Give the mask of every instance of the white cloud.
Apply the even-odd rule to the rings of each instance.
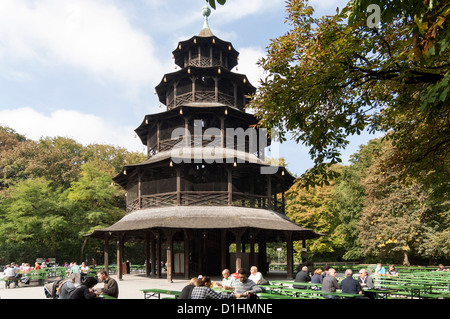
[[[260,79],[264,79],[266,75],[265,74],[262,68],[257,65],[257,61],[263,57],[267,55],[262,49],[254,47],[247,47],[239,49],[240,56],[239,54],[239,60],[238,69],[237,73],[245,74],[249,80],[252,85],[259,88],[259,83]]]
[[[155,83],[163,72],[155,56],[152,40],[149,36],[134,28],[129,22],[123,11],[106,1],[81,0],[75,1],[45,0],[34,1],[18,0],[1,0],[0,5],[0,56],[14,62],[25,60],[51,67],[60,66],[74,67],[88,72],[102,82],[112,80],[126,86],[130,90],[135,90]]]
[[[134,138],[134,128],[125,126],[121,127],[109,123],[99,117],[70,110],[58,110],[48,115],[46,115],[28,107],[11,110],[0,110],[0,125],[10,127],[20,134],[24,135],[28,138],[34,140],[38,140],[43,137],[54,137],[58,136],[71,138],[84,145],[87,145],[95,143],[112,145],[124,147],[131,151],[143,151],[144,147],[139,138]]]
[[[240,0],[228,0],[224,6],[217,6],[217,10],[212,10],[214,15],[214,20],[220,21],[223,20],[228,23],[242,18],[249,15],[254,15],[258,13],[269,11],[274,7],[285,6],[285,0],[248,0],[244,1]]]

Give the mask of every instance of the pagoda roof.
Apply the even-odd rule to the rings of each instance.
[[[231,71],[238,63],[238,59],[239,53],[233,46],[231,42],[225,41],[213,35],[211,31],[207,32],[204,28],[199,35],[191,37],[190,39],[179,42],[177,47],[172,53],[175,60],[175,64],[182,68],[184,65],[184,56],[189,55],[189,48],[196,47],[202,44],[213,45],[223,50],[223,52],[227,52],[227,54],[230,58],[228,67]]]
[[[129,178],[126,176],[139,167],[152,165],[160,163],[165,163],[168,167],[168,162],[172,161],[176,163],[195,163],[196,160],[201,159],[206,162],[228,163],[232,164],[236,160],[239,166],[248,163],[264,167],[272,167],[270,163],[263,161],[253,154],[233,149],[217,147],[184,147],[175,149],[168,151],[160,152],[141,163],[126,165],[118,175],[113,178],[113,181],[124,187]],[[287,181],[286,185],[290,186],[294,181],[296,179],[286,169],[282,168],[283,172],[283,178]]]
[[[193,75],[206,76],[213,76],[217,75],[220,68],[221,78],[227,78],[236,81],[236,83],[240,83],[241,87],[245,88],[250,95],[256,92],[256,88],[252,85],[245,74],[236,73],[229,70],[224,67],[218,66],[210,67],[206,67],[188,66],[184,68],[175,72],[165,74],[159,84],[155,88],[160,102],[165,104],[165,93],[169,85],[175,81],[179,80],[183,77],[189,77]]]
[[[148,136],[147,134],[149,125],[156,120],[161,120],[169,118],[175,116],[179,116],[181,107],[183,109],[184,115],[191,111],[196,112],[201,111],[205,111],[210,112],[219,111],[223,114],[226,108],[229,116],[238,115],[239,117],[248,119],[251,124],[255,125],[259,122],[255,115],[232,107],[226,106],[222,104],[214,102],[194,102],[185,105],[162,112],[148,115],[146,115],[143,121],[139,127],[135,129],[135,133],[139,136],[143,145],[147,145],[147,140]]]
[[[294,240],[315,238],[325,235],[315,232],[311,229],[300,227],[284,215],[267,209],[232,206],[174,206],[170,207],[163,207],[151,208],[133,211],[111,226],[106,228],[96,230],[87,236],[100,238],[104,238],[105,233],[114,232],[137,232],[152,229],[166,228],[175,229],[227,229],[250,228],[266,230],[283,231],[292,231]]]

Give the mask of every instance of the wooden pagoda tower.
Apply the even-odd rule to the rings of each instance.
[[[292,186],[294,179],[287,170],[281,167],[273,174],[261,174],[261,169],[270,165],[264,161],[264,146],[270,144],[270,139],[259,130],[247,130],[259,122],[254,115],[244,112],[250,97],[256,90],[249,82],[246,76],[231,71],[238,63],[238,53],[231,43],[214,36],[208,25],[209,8],[205,6],[202,11],[205,18],[204,26],[199,34],[179,43],[173,54],[174,63],[181,69],[173,73],[165,74],[156,89],[160,102],[167,107],[166,111],[158,114],[146,115],[142,123],[135,131],[148,151],[148,158],[145,162],[126,166],[113,180],[127,191],[127,215],[110,227],[97,230],[88,236],[105,240],[105,265],[108,264],[108,240],[118,241],[117,259],[119,279],[122,273],[120,269],[123,261],[123,243],[128,240],[140,240],[146,243],[145,259],[148,275],[161,276],[160,267],[154,267],[163,261],[167,262],[167,277],[170,282],[175,270],[184,274],[185,279],[198,274],[219,275],[224,268],[237,269],[244,265],[249,266],[256,265],[263,272],[267,271],[266,256],[266,242],[283,241],[287,242],[288,268],[288,279],[293,277],[293,241],[310,239],[320,236],[312,230],[300,227],[287,218],[284,213],[284,193]],[[174,261],[174,242],[182,242],[183,250]],[[230,254],[229,247],[234,242],[236,246],[236,253]],[[167,249],[162,259],[161,249],[163,241]],[[242,253],[245,246],[250,248],[248,253]],[[254,251],[258,243],[258,254]]]

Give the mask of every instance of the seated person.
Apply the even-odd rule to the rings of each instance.
[[[268,283],[267,280],[264,279],[263,276],[258,270],[256,266],[252,266],[250,270],[251,275],[247,278],[255,282],[255,284],[260,285],[266,284]]]
[[[351,269],[347,269],[345,272],[345,279],[342,280],[340,284],[342,292],[342,293],[357,294],[361,295],[360,297],[356,297],[359,298],[367,299],[369,298],[363,296],[363,292],[360,283],[352,277],[353,273]]]
[[[227,290],[234,290],[234,285],[236,281],[237,281],[235,277],[231,276],[230,270],[228,269],[224,269],[222,272],[222,274],[223,278],[221,282],[216,282],[217,286],[222,287]]]
[[[195,277],[191,279],[188,285],[187,285],[182,289],[180,294],[178,298],[181,299],[191,299],[192,290],[197,286],[197,283],[199,279],[196,277]]]
[[[262,292],[262,290],[254,281],[249,279],[247,276],[247,271],[243,268],[238,269],[239,279],[240,280],[235,283],[235,287],[234,294],[236,298],[241,299],[248,298],[252,298],[258,293]]]
[[[295,282],[303,282],[305,283],[311,281],[311,278],[308,273],[308,268],[305,266],[303,266],[301,271],[298,272],[294,281]],[[293,288],[298,289],[304,289],[307,287],[303,285],[293,285]]]
[[[191,299],[225,299],[231,297],[227,294],[224,295],[211,289],[210,287],[211,285],[211,281],[210,277],[206,276],[202,276],[202,278],[198,279],[196,287],[192,288]]]

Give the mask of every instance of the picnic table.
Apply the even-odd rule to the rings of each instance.
[[[318,288],[322,287],[322,284],[320,283],[302,282],[284,281],[271,281],[272,284],[278,285],[278,287],[281,285],[287,285],[306,286],[306,290],[307,290],[313,287],[318,287]]]
[[[279,294],[265,293],[258,293],[257,296],[261,299],[297,299],[293,297],[292,296]]]
[[[313,283],[309,283],[288,281],[271,281],[272,284],[279,284],[278,288],[271,288],[275,290],[279,289],[281,292],[293,294],[298,297],[305,296],[312,298],[323,297],[323,295],[331,295],[336,296],[340,298],[353,298],[361,296],[360,294],[356,294],[344,293],[338,289],[336,292],[328,292],[320,290],[308,289],[315,286],[321,288],[322,284]],[[306,289],[301,289],[285,287],[294,285],[299,285],[306,286]]]
[[[140,292],[141,290],[144,294],[144,299],[149,299],[153,297],[158,298],[156,299],[161,299],[161,294],[166,295],[170,295],[175,296],[175,298],[176,300],[179,296],[181,292],[181,291],[170,290],[162,289],[141,289]]]

